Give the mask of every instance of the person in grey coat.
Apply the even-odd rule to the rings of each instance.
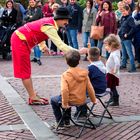
[[[96,16],[97,12],[97,10],[94,6],[93,4],[93,0],[86,0],[86,6],[84,10],[83,11],[83,24],[82,29],[83,39],[83,43],[84,47],[86,47],[87,49],[88,45],[88,40],[90,40],[90,43],[91,47],[94,47],[95,45],[94,41],[91,37],[90,39],[91,26],[94,25],[95,25]],[[85,57],[84,60],[87,60],[87,57]]]

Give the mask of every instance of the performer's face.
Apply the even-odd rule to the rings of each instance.
[[[61,20],[57,20],[57,23],[58,27],[65,27],[68,23],[68,19],[59,19]]]

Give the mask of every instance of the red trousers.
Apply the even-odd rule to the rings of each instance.
[[[26,79],[30,78],[31,74],[31,68],[30,55],[31,51],[30,47],[29,47],[27,42],[19,39],[19,37],[15,34],[17,33],[13,33],[11,39],[12,55],[13,64],[14,72],[14,76],[17,78]]]

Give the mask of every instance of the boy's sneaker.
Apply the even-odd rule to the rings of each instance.
[[[57,126],[59,131],[60,130],[63,130],[64,128],[64,124],[62,123],[63,124],[59,124],[59,128],[58,125],[58,123],[57,122],[55,123],[50,127],[53,129],[57,129]]]

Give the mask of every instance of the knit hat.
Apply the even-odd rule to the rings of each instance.
[[[56,11],[54,15],[54,20],[65,19],[71,19],[68,9],[64,7],[59,7]]]

